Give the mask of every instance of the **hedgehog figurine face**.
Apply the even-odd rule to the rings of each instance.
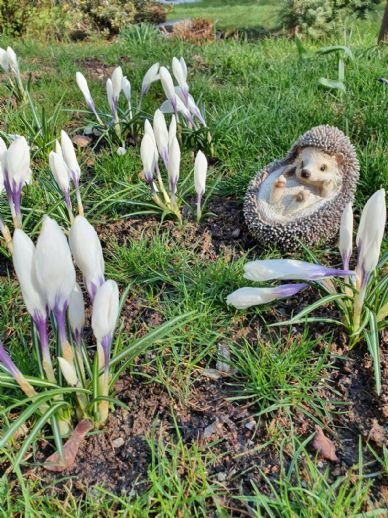
[[[302,243],[309,245],[328,239],[337,232],[342,212],[346,204],[353,199],[359,174],[359,167],[354,148],[347,137],[339,129],[328,126],[319,126],[307,132],[293,146],[285,159],[271,163],[251,181],[245,198],[244,213],[249,229],[263,245],[276,245],[285,250],[292,250]]]

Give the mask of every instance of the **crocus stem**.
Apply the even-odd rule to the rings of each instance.
[[[160,198],[156,192],[153,192],[152,194],[152,198],[155,203],[161,208],[164,210],[166,210],[168,207],[162,202]]]
[[[353,309],[353,323],[354,331],[357,331],[359,329],[361,320],[361,315],[363,304],[365,298],[366,290],[369,278],[369,275],[364,275],[359,291],[355,294],[354,298]]]
[[[200,194],[198,194],[197,197],[197,222],[199,223],[200,220],[202,215],[201,204],[202,195]]]
[[[78,210],[79,215],[83,216],[84,214],[84,208],[82,202],[81,194],[80,191],[79,186],[77,186],[76,191],[76,195]]]
[[[70,194],[69,192],[65,192],[64,197],[65,197],[65,201],[69,217],[69,218],[71,225],[74,221],[74,218],[71,200],[70,198]]]
[[[0,230],[2,234],[8,249],[11,254],[13,253],[13,248],[12,237],[9,230],[7,226],[2,219],[1,217],[0,219]]]
[[[109,392],[109,372],[108,368],[105,368],[103,374],[101,374],[99,381],[99,389],[101,397],[107,397]],[[101,425],[105,423],[108,417],[109,411],[109,401],[104,399],[99,402],[98,411],[98,416],[99,424]]]
[[[162,192],[166,205],[168,206],[171,202],[170,198],[164,186],[163,180],[161,176],[160,170],[158,164],[156,164],[156,174],[160,190]]]

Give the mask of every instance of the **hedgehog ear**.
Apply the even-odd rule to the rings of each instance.
[[[299,146],[295,146],[289,154],[285,162],[286,164],[290,164],[293,163],[299,154],[301,149]]]
[[[335,158],[339,166],[342,166],[345,160],[344,154],[340,152],[335,154]]]

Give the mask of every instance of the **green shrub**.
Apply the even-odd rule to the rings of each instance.
[[[35,2],[27,0],[0,0],[0,32],[10,36],[19,36],[24,33],[32,14]]]
[[[281,24],[293,34],[297,33],[308,35],[314,38],[318,38],[329,33],[336,28],[344,17],[350,15],[357,17],[364,17],[380,3],[380,0],[286,0],[283,5],[279,13]]]

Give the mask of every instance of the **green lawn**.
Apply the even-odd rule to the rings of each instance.
[[[168,19],[173,20],[188,17],[203,18],[212,20],[217,28],[225,30],[264,27],[262,28],[269,29],[275,26],[278,8],[275,3],[267,0],[244,0],[237,2],[233,0],[202,0],[197,3],[182,4],[174,6],[172,12],[168,15]]]
[[[243,284],[242,267],[247,259],[281,256],[278,251],[228,244],[210,252],[206,247],[207,234],[196,234],[194,223],[185,222],[182,229],[170,221],[141,226],[151,199],[144,183],[138,179],[141,168],[138,144],[120,157],[114,145],[80,151],[82,190],[86,215],[102,235],[108,277],[118,281],[121,291],[130,286],[118,347],[122,347],[160,323],[194,310],[196,317],[186,325],[159,341],[133,361],[127,373],[144,388],[153,383],[169,396],[169,405],[156,411],[152,425],[141,438],[151,459],[139,487],[134,480],[131,491],[114,494],[98,487],[88,489],[69,479],[59,492],[42,474],[9,469],[19,445],[9,445],[0,452],[0,516],[125,516],[231,516],[236,507],[247,516],[304,517],[377,516],[372,509],[384,507],[379,491],[384,469],[384,451],[370,442],[361,428],[343,435],[338,413],[346,396],[332,386],[348,352],[332,328],[293,329],[291,334],[264,336],[265,322],[289,318],[290,306],[258,308],[240,313],[225,306],[226,295]],[[214,153],[208,186],[216,188],[211,199],[232,199],[240,209],[247,185],[258,169],[284,155],[296,139],[308,129],[319,124],[333,124],[345,132],[356,146],[362,173],[354,205],[357,213],[368,197],[388,181],[386,105],[388,88],[377,79],[387,75],[387,48],[375,46],[379,23],[367,21],[356,24],[346,38],[337,34],[322,43],[304,42],[311,59],[299,61],[295,42],[285,37],[249,42],[227,40],[198,45],[166,40],[151,33],[141,38],[131,33],[112,42],[95,41],[75,44],[43,44],[33,41],[0,41],[1,48],[11,43],[19,55],[25,80],[31,72],[31,96],[50,114],[57,103],[62,103],[53,138],[64,128],[70,133],[79,133],[89,117],[73,77],[78,69],[86,75],[97,106],[107,107],[104,80],[117,63],[131,81],[135,98],[145,72],[156,61],[169,66],[173,56],[184,56],[188,65],[190,90],[205,110]],[[215,367],[220,344],[229,346],[234,376],[216,384],[223,394],[241,402],[228,402],[227,411],[248,402],[257,422],[257,434],[241,427],[242,435],[252,433],[252,450],[222,451],[223,435],[205,443],[190,434],[185,411],[195,420],[205,412],[196,399],[203,383],[202,370]],[[28,322],[7,250],[2,246],[0,289],[0,333],[21,371],[36,376]],[[33,149],[33,181],[23,198],[26,232],[36,236],[42,215],[47,212],[67,227],[67,218],[48,168],[47,155],[53,145],[51,141],[45,150]],[[204,0],[203,5],[177,7],[172,16],[202,16],[219,20],[220,27],[271,25],[274,10],[268,2],[229,2]],[[321,76],[336,78],[337,62],[334,56],[317,56],[313,53],[321,46],[347,43],[356,59],[345,66],[346,93],[326,89],[317,82]],[[4,85],[0,83],[0,131],[28,135],[33,117],[26,107],[15,108]],[[342,461],[337,467],[316,459],[306,445],[319,422],[338,444]],[[10,417],[1,412],[20,398],[20,393],[4,389],[0,395],[0,427],[6,427],[8,419],[15,419],[16,409]],[[164,98],[159,84],[155,83],[144,101],[144,116],[150,116]],[[192,151],[189,140],[183,154],[182,181],[192,175]],[[364,342],[350,364],[356,373],[367,352]],[[331,246],[313,252],[332,259],[339,266],[339,253]],[[120,461],[129,478],[139,459],[123,457]],[[230,430],[226,415],[224,425],[230,448],[242,438]],[[363,394],[373,392],[373,372],[367,367]],[[0,214],[11,223],[5,197],[0,198]],[[31,447],[30,463],[43,461]],[[128,398],[130,416],[139,411]],[[350,443],[353,453],[349,462],[344,452]],[[44,434],[39,433],[39,445],[45,449]],[[258,9],[257,20],[251,15],[254,8]],[[364,465],[362,455],[370,455]]]

